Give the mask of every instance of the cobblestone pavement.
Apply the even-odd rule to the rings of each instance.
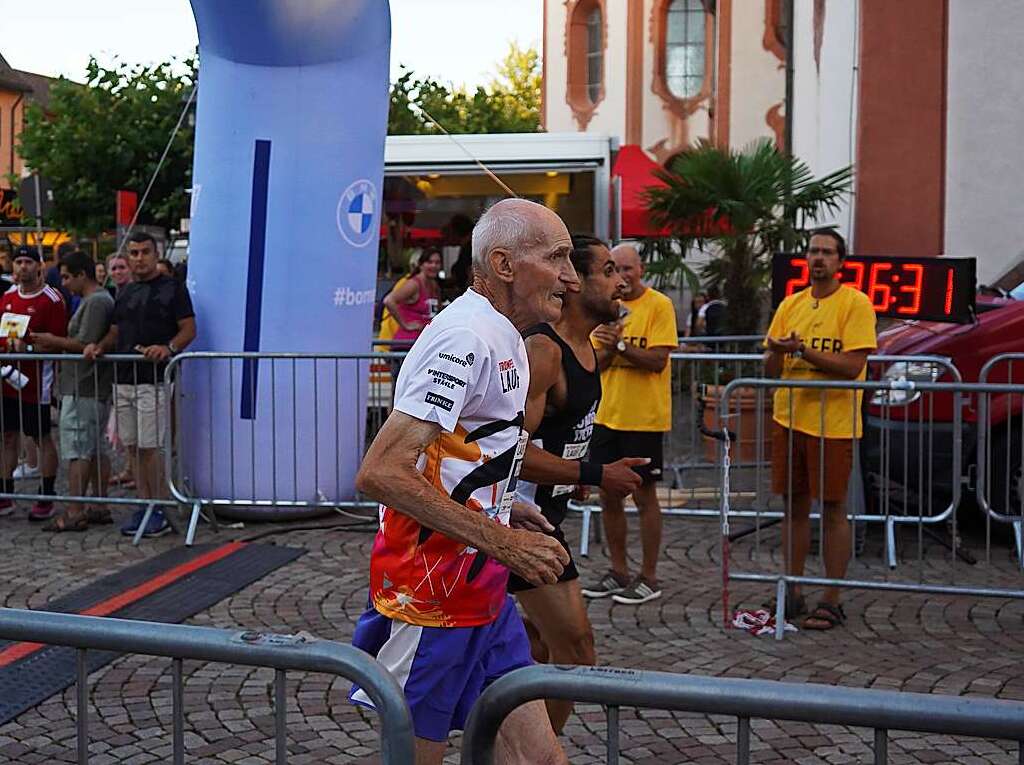
[[[660,571],[665,590],[663,599],[638,608],[598,601],[589,607],[603,664],[722,676],[759,678],[1024,700],[1024,602],[854,591],[846,595],[848,626],[830,633],[800,633],[780,642],[722,630],[717,527],[709,522],[668,518],[666,524],[664,561]],[[364,604],[370,534],[315,531],[276,536],[277,543],[306,547],[309,553],[191,620],[194,624],[288,632],[304,629],[329,640],[347,641]],[[0,589],[5,607],[36,607],[103,574],[180,543],[176,536],[147,542],[135,549],[110,526],[79,534],[44,535],[21,518],[0,519]],[[249,764],[273,762],[272,671],[186,661],[186,743],[190,762]],[[90,676],[92,764],[170,761],[171,669],[167,660],[127,656]],[[346,704],[347,683],[321,675],[289,676],[289,763],[360,763],[376,752],[375,716]],[[650,710],[621,711],[623,763],[733,763],[735,720]],[[871,761],[871,731],[834,726],[753,721],[752,761],[762,763],[847,763]],[[0,762],[43,763],[75,761],[74,687],[0,727]],[[1018,757],[1010,742],[891,733],[891,763],[1014,763]],[[605,721],[601,708],[585,705],[569,723],[564,740],[573,763],[602,762]],[[995,548],[988,575],[959,568],[961,580],[1020,585],[1006,549]],[[929,549],[923,564],[903,567],[895,575],[948,578],[948,559]],[[753,548],[753,537],[734,545],[735,568],[754,570]],[[874,538],[856,572],[883,576]],[[734,590],[733,602],[756,606],[767,594],[745,585]],[[605,562],[597,543],[581,566],[585,577],[601,572]],[[220,532],[223,540],[255,533],[251,528]],[[770,531],[760,539],[765,560],[774,544]],[[569,539],[578,537],[578,518],[567,522]],[[201,530],[203,541],[214,539],[211,531]]]

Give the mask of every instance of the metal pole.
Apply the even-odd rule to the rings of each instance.
[[[87,649],[81,648],[76,652],[77,666],[77,754],[79,765],[87,765],[89,756],[88,711],[88,692],[87,679],[88,675],[87,660]]]
[[[609,705],[606,709],[607,733],[607,761],[608,765],[618,765],[619,761],[620,742],[619,741],[619,707],[616,705]]]
[[[172,690],[173,718],[172,741],[174,765],[184,765],[185,760],[184,747],[184,721],[183,698],[184,683],[183,672],[183,660],[175,657],[172,661],[172,671],[173,685]]]
[[[746,717],[738,717],[737,740],[737,765],[749,765],[750,757],[750,719]]]
[[[286,716],[287,707],[286,698],[286,674],[284,670],[277,669],[275,673],[275,728],[276,750],[276,765],[286,765],[287,761]]]
[[[41,194],[39,178],[38,173],[33,173],[36,208],[36,217],[37,249],[40,260],[43,260],[43,232],[42,217]]]
[[[875,765],[885,765],[888,761],[888,747],[887,730],[883,728],[876,728],[874,731],[874,761]]]

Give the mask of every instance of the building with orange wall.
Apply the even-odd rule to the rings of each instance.
[[[638,145],[659,163],[702,138],[721,145],[740,147],[759,137],[770,137],[783,144],[786,52],[782,0],[545,0],[543,50],[544,81],[543,120],[547,131],[588,131],[617,137],[622,145]]]
[[[17,151],[17,142],[23,123],[26,107],[32,103],[37,103],[46,108],[49,102],[49,88],[53,80],[49,77],[13,69],[0,54],[0,188],[10,188],[8,177],[12,174],[21,178],[24,172],[24,165]]]

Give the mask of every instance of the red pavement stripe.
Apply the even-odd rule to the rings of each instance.
[[[194,572],[226,557],[241,549],[246,543],[236,541],[223,545],[154,577],[132,588],[79,612],[79,615],[94,616],[107,616]],[[46,646],[39,643],[21,642],[12,645],[0,652],[0,668],[5,667],[28,656]]]

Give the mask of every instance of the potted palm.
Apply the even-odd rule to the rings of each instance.
[[[656,175],[664,185],[649,187],[644,194],[652,222],[671,231],[678,246],[659,250],[657,261],[648,265],[648,271],[664,276],[674,272],[683,275],[691,271],[683,261],[694,248],[713,253],[713,257],[702,270],[703,281],[720,285],[727,304],[727,322],[731,334],[751,334],[762,328],[762,292],[767,283],[772,254],[781,251],[793,251],[801,246],[805,231],[825,214],[834,214],[852,186],[852,165],[815,179],[805,162],[779,151],[771,140],[762,138],[741,151],[717,147],[704,141],[676,155]]]
[[[803,161],[778,150],[772,141],[764,138],[739,151],[702,142],[674,156],[656,176],[665,185],[649,187],[644,195],[652,222],[671,231],[678,246],[661,250],[647,269],[664,278],[672,273],[684,277],[692,271],[682,260],[695,248],[713,254],[701,273],[705,282],[720,285],[726,304],[726,328],[731,334],[748,335],[762,330],[763,292],[768,283],[772,254],[782,251],[794,251],[802,246],[806,233],[822,216],[834,214],[851,188],[853,171],[850,165],[816,179]],[[757,417],[765,418],[771,397],[764,397],[764,407],[758,405],[755,391],[742,391],[732,410],[739,409],[740,420],[729,425],[740,436],[739,460],[751,457],[758,449],[752,438],[757,430]],[[705,388],[705,423],[717,430],[719,391]]]

